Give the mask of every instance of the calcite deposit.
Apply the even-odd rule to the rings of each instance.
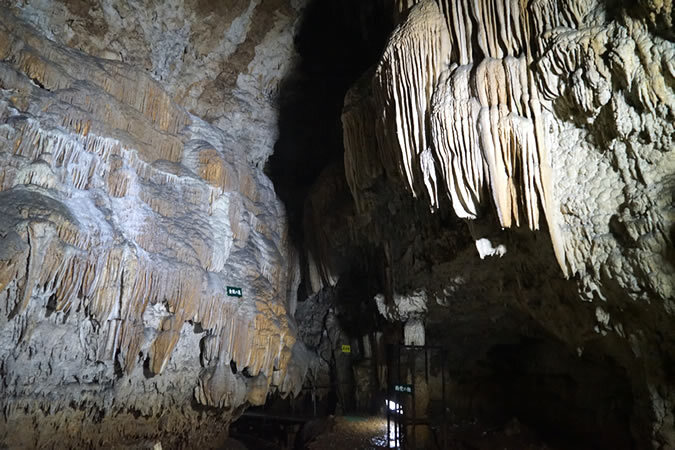
[[[506,333],[530,336],[545,334],[593,365],[606,358],[618,367],[615,379],[628,378],[634,403],[628,420],[637,446],[668,448],[675,446],[675,389],[673,385],[675,265],[673,250],[675,171],[675,81],[672,2],[606,2],[598,0],[553,1],[447,0],[397,2],[396,26],[378,62],[347,92],[342,115],[345,148],[343,180],[328,169],[311,194],[313,206],[335,201],[348,216],[340,223],[320,205],[305,211],[315,225],[308,239],[325,273],[324,284],[335,284],[340,275],[335,261],[350,260],[379,281],[381,291],[376,304],[394,321],[400,299],[417,297],[422,290],[429,299],[426,323],[435,340],[448,343],[456,364],[466,367]],[[351,206],[342,204],[347,188],[353,198]],[[324,259],[325,248],[337,249]],[[335,245],[345,237],[352,243]],[[463,350],[458,342],[472,343]]]
[[[588,140],[603,127],[599,141],[586,144],[612,148],[641,147],[634,156],[647,160],[654,169],[653,181],[660,185],[673,172],[672,141],[673,92],[672,87],[673,44],[650,33],[647,25],[624,12],[620,20],[611,20],[601,1],[574,1],[568,5],[543,1],[524,7],[518,1],[422,2],[411,8],[391,37],[373,79],[375,126],[381,162],[364,160],[365,164],[384,167],[388,176],[403,178],[414,197],[424,195],[432,207],[438,208],[440,195],[448,197],[458,218],[477,219],[490,198],[502,228],[524,225],[537,231],[543,212],[560,267],[567,276],[578,272],[583,264],[575,254],[574,244],[567,245],[568,225],[559,205],[568,182],[571,163],[559,164],[570,144]],[[352,162],[365,159],[356,136],[368,128],[345,119],[346,164],[351,190],[357,193],[359,180],[353,172],[368,170]],[[607,197],[621,189],[608,179],[603,188]],[[637,143],[638,134],[656,134]],[[663,165],[653,159],[665,152]],[[345,111],[347,118],[354,107],[350,105]],[[612,94],[613,81],[619,92]]]
[[[386,343],[431,344],[444,349],[430,361],[432,375],[413,370],[400,376],[419,387],[416,412],[459,422],[519,423],[568,443],[615,449],[675,449],[675,207],[675,38],[672,0],[353,0],[338,2],[291,0],[180,0],[158,1],[0,0],[0,448],[126,447],[207,448],[222,445],[231,422],[248,407],[304,391],[315,409],[320,397],[329,398],[327,412],[379,406],[389,390]],[[438,366],[448,370],[441,390]]]
[[[269,392],[287,395],[300,389],[306,367],[304,346],[297,341],[292,314],[298,281],[296,253],[289,241],[284,209],[270,181],[257,166],[270,155],[275,131],[274,102],[247,97],[273,91],[294,55],[287,41],[298,11],[283,3],[265,10],[254,0],[237,13],[206,4],[156,5],[144,10],[134,3],[106,2],[95,6],[70,2],[39,2],[4,4],[0,16],[0,361],[1,445],[16,448],[143,446],[159,442],[170,448],[220,446],[230,423],[247,405],[264,403]],[[231,86],[221,88],[238,100],[227,112],[207,111],[209,85],[236,50],[243,52]],[[200,15],[219,26],[228,39],[200,40],[209,29],[195,29]],[[261,30],[251,31],[251,15],[269,17]],[[243,297],[227,296],[227,286],[242,288]]]

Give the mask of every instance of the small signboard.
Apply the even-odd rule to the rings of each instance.
[[[394,391],[397,392],[411,394],[413,393],[413,386],[410,384],[395,384],[394,387]]]
[[[343,344],[342,347],[342,352],[345,353],[351,353],[351,346],[349,345]]]
[[[241,288],[239,287],[228,286],[226,287],[227,291],[227,295],[233,297],[242,297],[243,292]]]

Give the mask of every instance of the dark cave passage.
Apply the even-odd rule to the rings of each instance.
[[[300,58],[298,66],[282,83],[280,90],[279,137],[265,170],[274,182],[278,194],[287,207],[293,235],[301,243],[303,205],[309,190],[325,167],[332,163],[341,162],[344,152],[340,117],[346,91],[360,76],[377,61],[393,25],[393,10],[389,2],[381,0],[350,0],[340,2],[314,1],[309,3],[304,13],[299,31],[295,37],[295,45]]]

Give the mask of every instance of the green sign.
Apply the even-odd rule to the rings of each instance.
[[[343,344],[342,347],[342,352],[345,353],[351,353],[351,346],[349,345]]]
[[[227,286],[227,294],[228,296],[237,297],[242,297],[243,292],[241,288],[237,287]]]
[[[413,386],[410,384],[395,384],[394,387],[394,391],[397,392],[411,394],[413,393]]]

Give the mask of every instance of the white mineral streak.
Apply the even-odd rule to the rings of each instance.
[[[507,252],[506,247],[502,244],[500,244],[495,247],[489,239],[485,238],[482,238],[475,241],[476,248],[478,252],[481,259],[483,259],[488,256],[497,256],[502,257]]]
[[[393,302],[388,303],[383,294],[378,294],[374,297],[378,310],[382,316],[391,321],[400,321],[404,322],[411,320],[422,318],[427,312],[428,297],[425,291],[421,290],[406,295],[402,294],[394,294],[393,298]]]
[[[42,401],[59,410],[72,404],[128,410],[147,412],[189,401],[189,395],[204,405],[231,408],[264,402],[268,391],[297,392],[304,376],[303,349],[296,343],[293,323],[289,319],[289,294],[297,289],[297,261],[290,250],[283,210],[267,177],[225,146],[227,138],[222,131],[187,113],[170,99],[160,86],[138,71],[118,63],[98,61],[43,39],[14,19],[0,18],[0,137],[0,346],[0,358],[7,381],[1,399],[7,421],[21,412],[39,410]],[[68,384],[90,372],[96,366],[99,397],[81,393],[48,398],[50,392],[32,391],[32,384],[63,391]],[[242,287],[244,298],[227,297],[226,285]],[[144,376],[159,374],[166,380],[152,385]],[[231,370],[230,361],[246,372],[246,377]],[[104,384],[119,385],[115,392]]]

